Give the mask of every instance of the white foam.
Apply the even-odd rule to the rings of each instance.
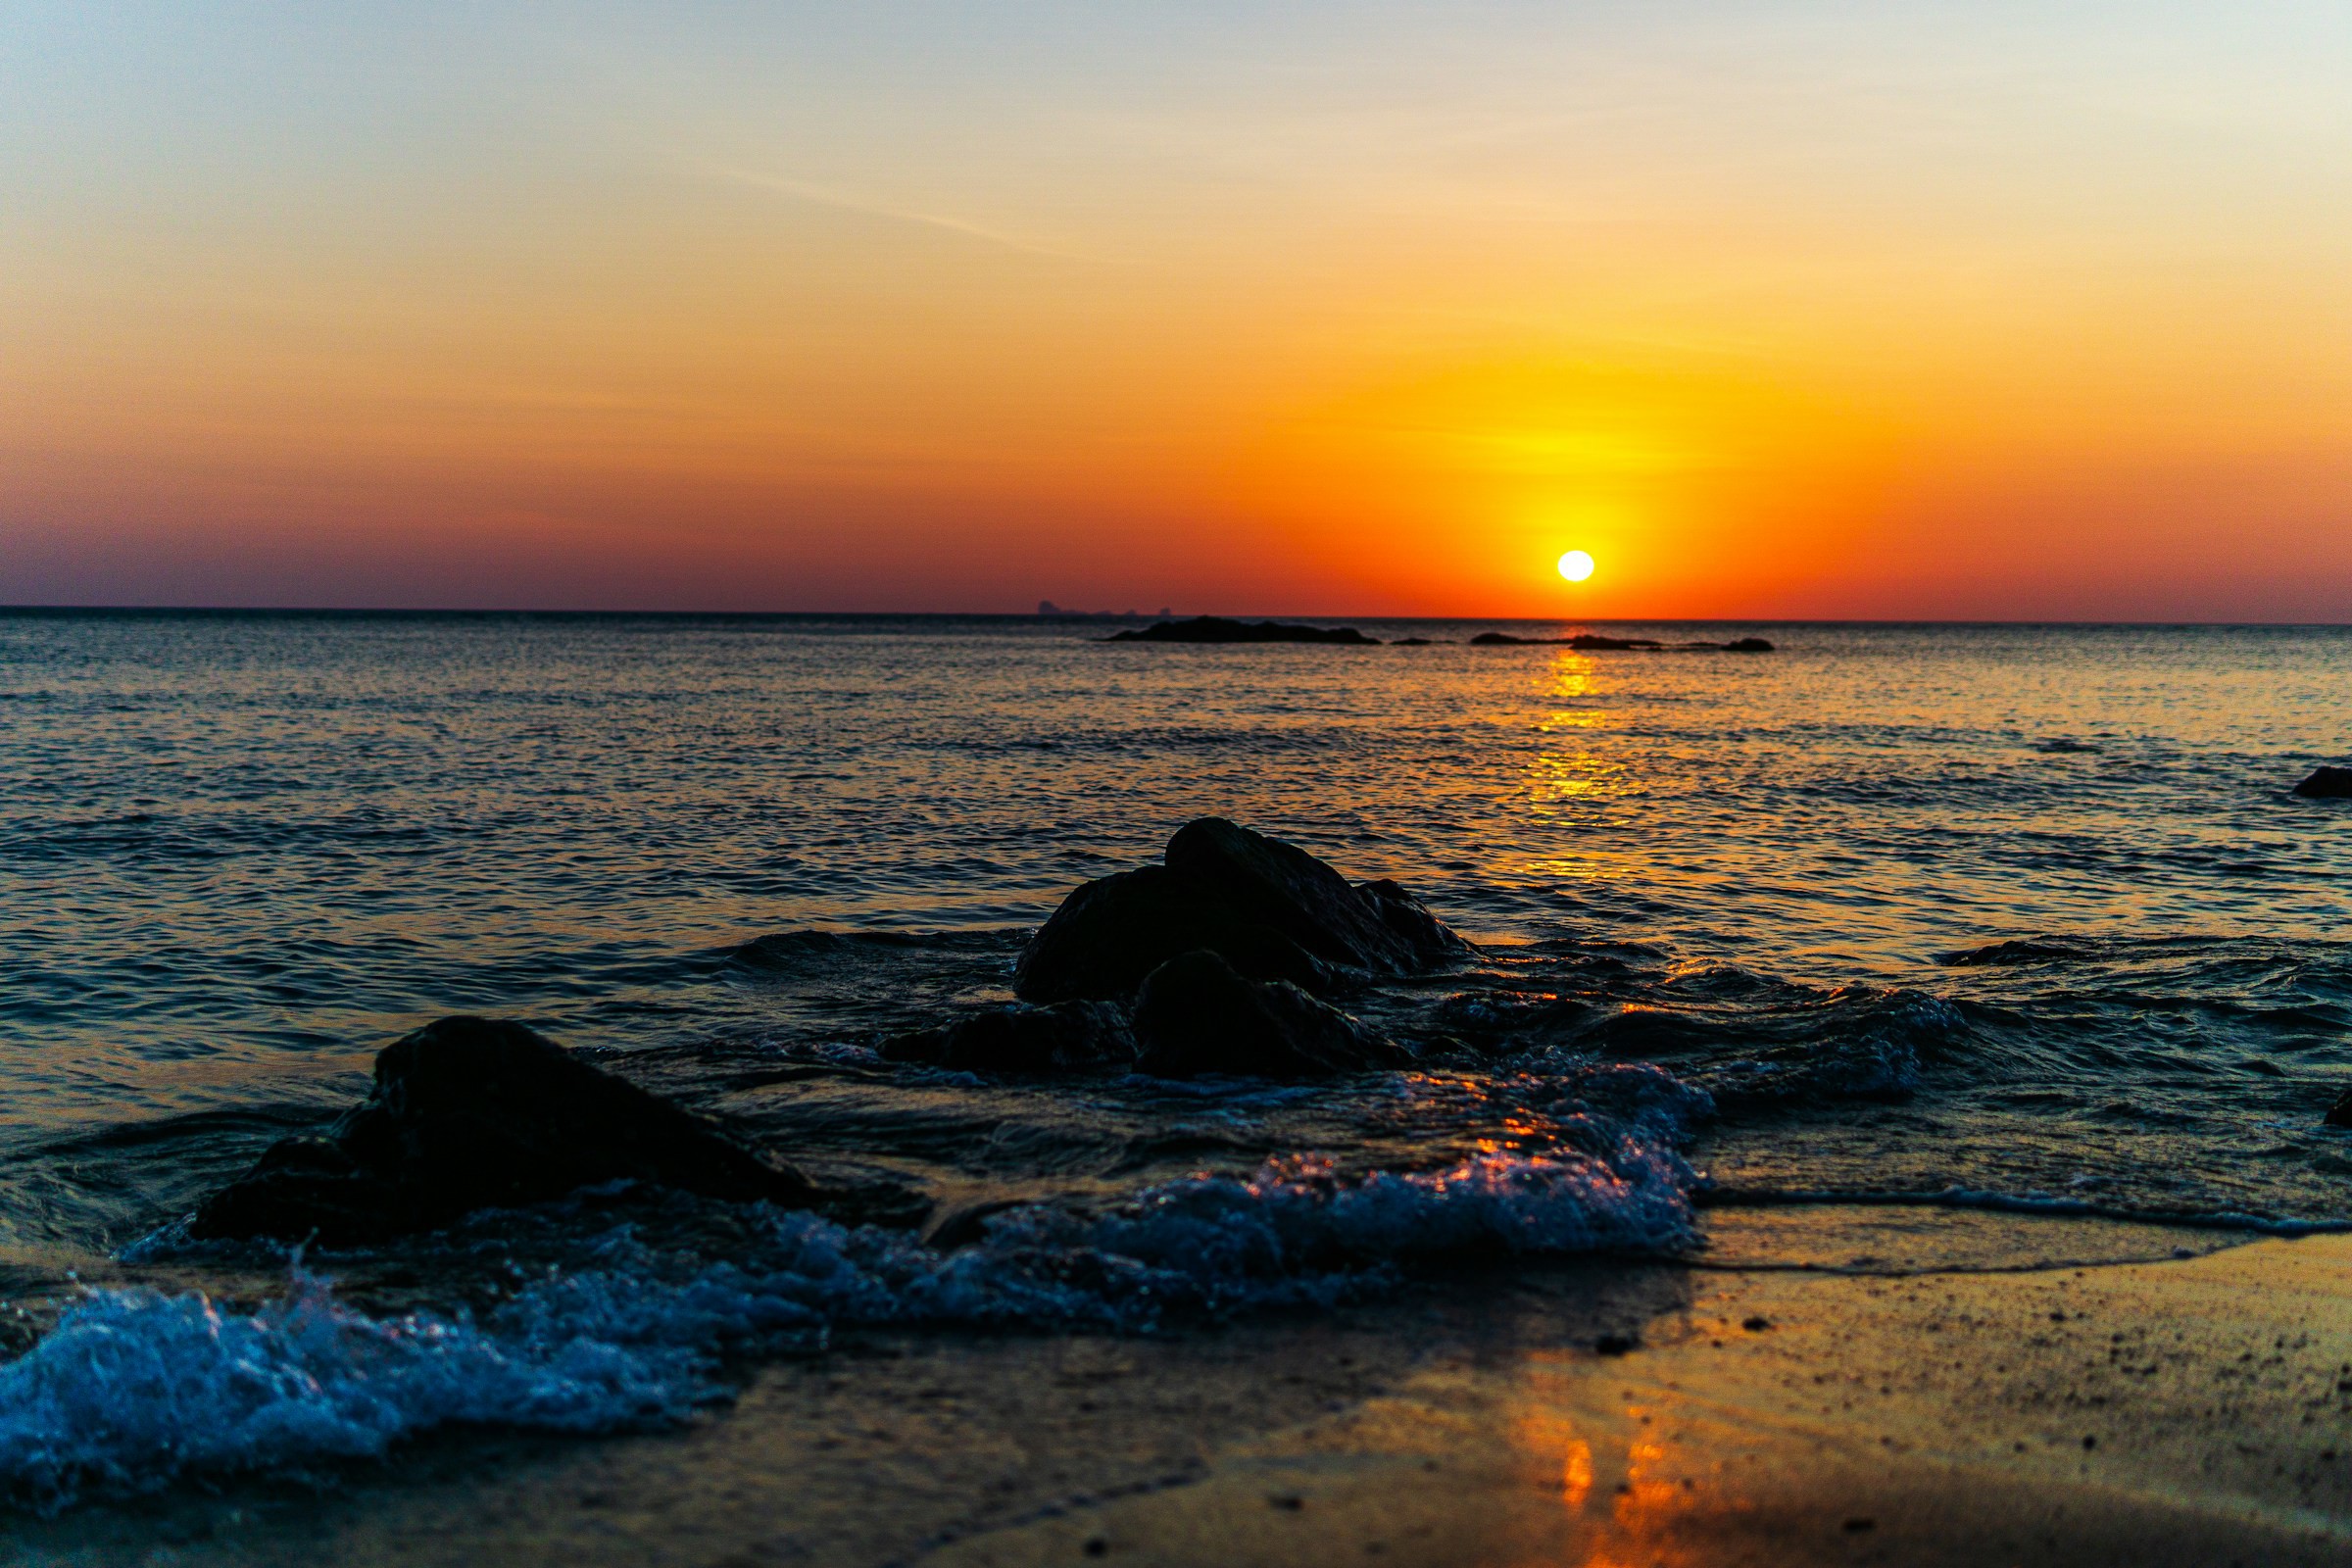
[[[1617,1123],[1591,1123],[1575,1148],[1544,1156],[1484,1154],[1444,1170],[1343,1180],[1318,1159],[1281,1161],[1247,1179],[1205,1175],[1153,1187],[1107,1215],[1080,1216],[1038,1206],[995,1216],[978,1244],[942,1255],[894,1231],[843,1227],[809,1213],[758,1209],[754,1246],[684,1270],[644,1249],[624,1226],[607,1236],[597,1267],[534,1284],[483,1321],[420,1314],[377,1319],[336,1302],[327,1284],[297,1270],[289,1296],[248,1315],[227,1311],[202,1296],[95,1290],[24,1357],[0,1369],[0,1477],[32,1499],[59,1503],[83,1489],[141,1490],[191,1472],[298,1469],[320,1460],[379,1455],[403,1437],[443,1425],[487,1423],[564,1432],[606,1431],[678,1419],[713,1392],[707,1375],[716,1352],[751,1336],[816,1341],[834,1324],[952,1323],[1152,1330],[1181,1319],[1262,1303],[1335,1300],[1388,1280],[1402,1260],[1468,1249],[1517,1252],[1659,1251],[1690,1241],[1693,1174],[1667,1142]]]
[[[201,1295],[166,1296],[147,1290],[94,1291],[28,1353],[0,1369],[0,1476],[35,1499],[58,1500],[87,1485],[135,1490],[160,1484],[182,1471],[300,1466],[325,1459],[375,1455],[409,1432],[448,1423],[501,1421],[549,1430],[592,1431],[675,1418],[690,1402],[692,1386],[681,1358],[633,1354],[584,1333],[533,1340],[486,1333],[462,1320],[419,1316],[374,1319],[334,1302],[327,1283],[297,1270],[290,1295],[247,1316],[226,1312]]]

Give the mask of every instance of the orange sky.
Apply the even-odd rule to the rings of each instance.
[[[2326,5],[2073,7],[1751,5],[1176,8],[712,12],[610,6],[559,22],[496,6],[340,22],[36,7],[0,74],[0,588],[4,602],[1008,611],[1060,604],[1246,612],[1534,615],[2352,619],[2352,20]],[[1601,563],[1578,588],[1551,570],[1571,546]]]

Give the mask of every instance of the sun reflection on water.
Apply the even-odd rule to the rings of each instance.
[[[1530,771],[1530,799],[1538,810],[1567,803],[1608,800],[1636,793],[1626,764],[1587,747],[1554,742],[1540,748]],[[1537,734],[1549,737],[1619,729],[1623,722],[1599,700],[1601,693],[1594,661],[1587,655],[1564,652],[1555,659],[1546,674],[1543,696],[1554,705],[1532,725]]]

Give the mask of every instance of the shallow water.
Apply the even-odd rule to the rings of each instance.
[[[979,1246],[943,1259],[892,1238],[770,1216],[756,1223],[586,1205],[403,1253],[426,1283],[367,1318],[318,1301],[257,1330],[313,1383],[381,1396],[385,1334],[411,1352],[384,1438],[457,1418],[481,1354],[505,1356],[591,1428],[699,1397],[715,1346],[860,1321],[1162,1324],[1254,1300],[1335,1298],[1453,1249],[1703,1249],[1708,1203],[1858,1193],[2292,1227],[2352,1219],[2352,1137],[2319,1122],[2352,1076],[2352,808],[2286,794],[2317,761],[2344,760],[2352,631],[2321,628],[1627,627],[1665,638],[1765,633],[1775,655],[1580,653],[1558,648],[1165,647],[1100,644],[1101,627],[1014,619],[25,614],[0,617],[0,914],[16,961],[0,972],[0,1225],[14,1290],[33,1298],[168,1222],[285,1129],[318,1122],[360,1093],[371,1054],[403,1029],[452,1010],[519,1016],[745,1128],[782,1155],[964,1201],[1037,1200]],[[1356,994],[1348,1005],[1430,1053],[1424,1070],[1329,1086],[1000,1081],[881,1065],[872,1039],[1002,995],[1021,938],[1075,882],[1151,858],[1184,818],[1213,811],[1297,841],[1357,877],[1396,876],[1482,945],[1463,971]],[[31,1478],[25,1433],[53,1466],[79,1377],[70,1333],[48,1341],[0,1392],[0,1469]],[[106,1297],[85,1341],[220,1345],[187,1301]],[[491,1311],[466,1255],[552,1273]],[[342,1442],[264,1401],[252,1445]],[[173,1255],[174,1283],[247,1280],[255,1259]],[[1362,622],[1374,634],[1464,638],[1478,626]],[[226,1370],[180,1414],[216,1420]],[[32,1409],[29,1376],[67,1402]]]

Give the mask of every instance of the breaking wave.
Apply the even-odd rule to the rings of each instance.
[[[620,1224],[596,1242],[589,1265],[538,1281],[487,1314],[372,1316],[336,1299],[330,1282],[296,1265],[286,1297],[243,1313],[197,1294],[91,1290],[30,1352],[0,1370],[0,1479],[24,1499],[54,1507],[83,1492],[151,1490],[183,1475],[268,1468],[284,1471],[381,1454],[402,1439],[437,1427],[479,1424],[583,1434],[665,1424],[725,1394],[718,1363],[729,1349],[816,1348],[835,1326],[946,1324],[1151,1332],[1266,1304],[1328,1304],[1385,1287],[1413,1259],[1454,1254],[1670,1253],[1692,1242],[1694,1173],[1676,1147],[1706,1099],[1653,1067],[1617,1068],[1631,1122],[1581,1119],[1560,1151],[1541,1155],[1481,1154],[1442,1170],[1345,1178],[1315,1157],[1274,1161],[1250,1178],[1199,1176],[1152,1187],[1107,1212],[1086,1215],[1038,1204],[991,1216],[975,1244],[940,1253],[898,1232],[754,1205],[747,1247],[722,1259],[667,1255]]]

